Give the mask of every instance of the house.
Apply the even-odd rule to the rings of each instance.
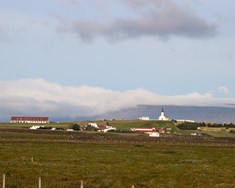
[[[99,128],[99,130],[97,131],[102,132],[107,132],[113,130],[115,131],[116,129],[116,127],[100,125]]]
[[[88,127],[89,126],[96,128],[99,128],[97,124],[98,123],[88,123]]]
[[[143,116],[138,118],[140,119],[138,120],[149,120],[151,119],[147,116]]]
[[[149,135],[149,137],[160,137],[160,133],[158,132],[147,132],[145,133]]]
[[[32,130],[36,130],[40,128],[42,126],[33,126],[29,128]]]
[[[10,122],[13,123],[49,123],[49,117],[37,117],[21,116],[12,116]]]

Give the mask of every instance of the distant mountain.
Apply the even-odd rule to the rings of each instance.
[[[118,111],[106,113],[98,116],[97,115],[96,119],[137,119],[142,116],[147,116],[151,118],[152,119],[156,119],[159,117],[162,107],[164,108],[165,114],[166,115],[171,119],[182,119],[193,120],[201,122],[225,123],[235,123],[235,108],[225,107],[207,107],[185,106],[170,106],[148,105],[138,105],[138,106],[130,108],[124,109]]]

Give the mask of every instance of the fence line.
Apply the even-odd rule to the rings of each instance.
[[[83,180],[79,182],[73,182],[53,181],[49,182],[47,181],[43,182],[43,180],[40,176],[38,179],[38,182],[37,180],[33,181],[31,180],[27,180],[20,178],[6,177],[5,173],[4,175],[3,173],[2,180],[2,188],[40,188],[84,188],[84,184]]]
[[[82,180],[78,182],[74,183],[75,182],[56,182],[50,181],[52,182],[46,182],[44,183],[42,178],[40,177],[38,178],[38,182],[36,181],[24,181],[23,179],[19,178],[14,178],[12,182],[12,178],[7,178],[5,174],[3,174],[2,179],[2,188],[39,188],[84,188],[84,181]],[[131,185],[131,188],[135,188],[135,186],[133,185]]]

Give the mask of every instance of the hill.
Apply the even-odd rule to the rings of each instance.
[[[225,107],[207,107],[185,106],[164,106],[163,105],[165,113],[169,118],[174,119],[188,119],[197,121],[202,122],[225,123],[235,123],[235,108]],[[137,119],[142,116],[148,116],[152,119],[156,119],[159,117],[162,107],[163,106],[156,105],[138,105],[138,106],[130,108],[119,110],[120,111],[111,112],[97,116],[96,119],[121,119],[132,120]]]

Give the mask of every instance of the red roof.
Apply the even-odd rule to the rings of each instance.
[[[156,128],[131,128],[132,131],[141,132],[156,132]]]
[[[48,121],[49,119],[49,117],[35,117],[21,116],[12,116],[11,119],[11,121]]]

